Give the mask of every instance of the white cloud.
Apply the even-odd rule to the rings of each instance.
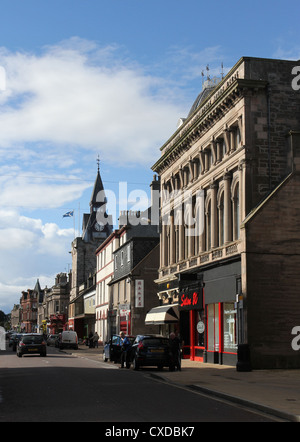
[[[34,287],[37,278],[39,278],[43,286],[48,285],[50,288],[54,283],[55,274],[63,271],[67,271],[68,262],[69,258],[68,254],[74,235],[74,228],[62,229],[55,223],[43,223],[41,219],[36,219],[20,215],[17,210],[2,210],[0,212],[0,310],[10,311],[14,303],[18,303],[22,290],[26,290]],[[46,274],[47,271],[50,276],[40,276]]]
[[[72,38],[56,45],[45,47],[37,54],[26,52],[13,52],[0,47],[0,66],[5,67],[5,90],[0,93],[0,309],[19,301],[21,290],[34,287],[37,277],[41,279],[41,285],[53,286],[55,274],[66,270],[70,262],[69,252],[74,235],[73,222],[64,223],[65,229],[59,226],[60,220],[49,211],[51,219],[46,218],[45,214],[24,216],[24,209],[54,209],[73,206],[73,202],[79,200],[86,189],[92,186],[92,182],[74,181],[77,177],[90,179],[91,175],[84,167],[91,157],[100,154],[103,162],[110,168],[110,164],[122,166],[122,173],[127,165],[132,172],[134,166],[139,172],[150,168],[160,155],[159,148],[175,130],[178,119],[183,116],[196,97],[201,87],[201,70],[210,62],[221,60],[219,47],[208,48],[197,53],[190,48],[173,48],[163,61],[155,66],[156,74],[130,60],[124,49],[114,45],[102,47],[93,42],[77,38]],[[197,90],[195,94],[192,86],[187,93],[193,95],[189,104],[180,87],[194,79]]]
[[[139,68],[118,60],[115,47],[101,48],[90,42],[78,39],[72,39],[54,47],[47,47],[40,56],[27,53],[13,53],[4,49],[0,50],[0,64],[6,68],[6,91],[0,96],[0,146],[5,147],[30,143],[44,143],[40,149],[47,149],[47,156],[53,149],[68,152],[71,145],[101,152],[102,158],[107,162],[117,160],[124,163],[149,164],[156,158],[160,145],[175,128],[180,111],[178,105],[165,98],[162,89],[165,83],[157,78],[149,76]]]

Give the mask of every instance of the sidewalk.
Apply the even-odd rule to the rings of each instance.
[[[300,370],[266,370],[247,372],[237,372],[235,367],[201,363],[188,360],[182,360],[182,371],[169,372],[166,368],[162,371],[157,371],[153,369],[148,371],[153,378],[185,387],[210,395],[221,398],[262,411],[292,422],[300,422]],[[103,348],[93,349],[80,346],[78,351],[71,350],[71,354],[95,360],[102,361],[102,354]]]

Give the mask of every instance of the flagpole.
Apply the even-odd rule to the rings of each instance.
[[[80,236],[80,203],[79,201],[78,210],[78,236]]]

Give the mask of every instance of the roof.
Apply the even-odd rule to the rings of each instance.
[[[214,86],[209,86],[203,89],[197,97],[195,101],[192,106],[188,115],[188,118],[198,109],[205,100],[211,93],[215,88],[216,85],[212,85]]]
[[[97,196],[99,192],[103,191],[104,193],[104,188],[100,174],[99,169],[97,175],[94,185],[94,188],[92,194],[90,202],[90,206],[99,205],[99,203],[103,204],[104,201],[101,201],[97,200]]]

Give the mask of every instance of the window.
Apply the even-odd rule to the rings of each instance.
[[[223,327],[224,345],[223,343],[224,352],[232,352],[236,353],[237,349],[237,334],[236,325],[237,323],[236,318],[237,312],[234,306],[234,303],[223,303]]]
[[[125,265],[124,264],[124,252],[122,249],[121,254],[121,266]]]
[[[240,236],[240,210],[239,191],[239,183],[237,183],[234,189],[233,200],[233,238],[234,240],[238,240]]]
[[[127,247],[127,262],[130,262],[131,258],[131,252],[130,243]]]
[[[59,301],[55,301],[55,313],[59,313]]]
[[[218,207],[218,211],[219,229],[219,246],[222,246],[224,243],[224,236],[225,226],[224,207],[224,192],[222,192],[219,202]]]
[[[207,207],[206,216],[206,249],[209,250],[211,249],[211,202],[210,200]]]
[[[219,350],[219,304],[209,304],[207,307],[208,332],[208,350],[211,351],[218,352]]]

